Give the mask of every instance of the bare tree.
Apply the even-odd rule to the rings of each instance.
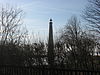
[[[87,27],[88,26],[90,26],[89,29],[90,27],[93,28],[89,30],[93,32],[93,33],[96,37],[96,43],[99,48],[100,46],[100,0],[88,0],[88,7],[87,5],[84,11],[83,12],[83,16],[82,14],[83,19],[85,19],[88,23]],[[96,49],[98,49],[97,54],[100,52],[98,48]]]
[[[18,33],[21,31],[18,30],[18,26],[22,24],[22,19],[21,21],[22,14],[22,10],[18,9],[11,8],[7,7],[2,7],[0,11],[0,20],[1,34],[1,40],[3,44],[7,43],[7,41],[11,41],[15,38],[18,37]]]
[[[88,6],[87,5],[83,13],[82,17],[87,21],[88,21],[91,27],[94,28],[94,31],[100,34],[100,0],[88,0],[89,3]]]
[[[22,26],[22,10],[13,8],[14,7],[1,7],[0,10],[0,28],[1,32],[0,39],[0,60],[2,60],[0,63],[3,64],[10,64],[14,65],[15,64],[19,64],[19,65],[24,62],[24,56],[22,56],[23,54],[22,50],[24,49],[20,46],[19,45],[19,44],[23,37],[24,36],[19,27],[21,24]]]
[[[89,37],[89,36],[86,32],[82,30],[80,26],[80,21],[76,18],[78,17],[72,16],[74,17],[71,17],[70,21],[69,19],[67,24],[64,28],[64,30],[61,35],[60,39],[60,43],[61,43],[63,44],[61,48],[62,48],[64,49],[60,49],[64,51],[63,55],[64,57],[63,56],[63,61],[66,62],[67,66],[68,69],[68,67],[70,68],[85,69],[90,69],[91,66],[92,68],[92,56],[94,55],[92,55],[94,51],[95,43],[94,39],[91,38],[93,37]]]

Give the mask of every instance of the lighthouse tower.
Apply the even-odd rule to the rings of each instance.
[[[53,35],[53,30],[52,23],[53,25],[52,19],[50,19],[49,26],[49,33],[48,46],[48,65],[52,66],[54,63],[54,48]]]

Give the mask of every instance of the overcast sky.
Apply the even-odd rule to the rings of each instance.
[[[24,12],[25,13],[24,16],[24,24],[26,25],[27,29],[32,31],[35,32],[39,32],[41,34],[42,31],[45,35],[48,31],[48,23],[50,18],[52,18],[54,23],[53,22],[54,27],[54,31],[55,31],[60,28],[64,25],[65,25],[68,19],[73,15],[75,15],[79,17],[81,15],[82,11],[87,3],[87,0],[0,0],[0,5],[4,5],[9,4],[11,6],[17,7],[21,8]]]

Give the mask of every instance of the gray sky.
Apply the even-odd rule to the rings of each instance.
[[[17,7],[22,9],[25,13],[24,20],[23,18],[24,22],[24,23],[29,31],[31,30],[32,31],[35,33],[35,32],[39,32],[40,35],[44,34],[45,36],[48,32],[48,23],[50,18],[52,18],[54,23],[53,22],[54,28],[54,32],[58,30],[57,29],[61,28],[62,26],[66,24],[67,20],[68,19],[73,15],[75,15],[79,17],[81,15],[82,11],[87,3],[87,0],[0,0],[0,4],[3,5],[9,4],[11,6]]]

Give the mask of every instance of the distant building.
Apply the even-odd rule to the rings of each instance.
[[[98,43],[95,48],[95,52],[94,55],[96,56],[100,56],[100,45]]]

